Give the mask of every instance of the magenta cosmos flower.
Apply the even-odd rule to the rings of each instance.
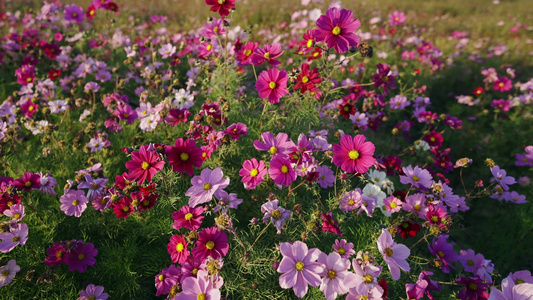
[[[200,227],[201,223],[204,218],[203,213],[206,209],[204,207],[200,206],[193,208],[189,207],[188,205],[184,205],[180,210],[172,213],[172,218],[174,219],[173,228],[177,230],[183,227],[190,230],[196,230]]]
[[[196,243],[196,248],[193,249],[192,253],[194,257],[204,260],[209,256],[215,259],[226,256],[229,250],[228,238],[225,232],[218,230],[217,226],[212,226],[214,227],[206,228],[199,232],[198,239]]]
[[[359,37],[354,33],[361,25],[359,20],[353,18],[353,14],[351,11],[344,9],[339,10],[338,8],[333,7],[326,10],[326,15],[322,15],[316,22],[318,29],[314,30],[313,34],[317,42],[325,41],[329,49],[330,48],[334,48],[339,53],[343,53],[348,51],[350,46],[357,46],[359,42]]]
[[[221,295],[219,289],[215,287],[215,283],[213,281],[213,277],[210,277],[208,272],[203,270],[199,270],[196,277],[186,277],[181,283],[182,288],[183,286],[183,291],[177,295],[174,299],[177,300],[221,300]],[[219,285],[223,284],[223,280],[219,275],[216,284]]]
[[[8,284],[12,281],[16,274],[16,273],[20,271],[20,267],[16,264],[16,260],[12,259],[7,264],[7,265],[0,267],[0,288],[7,284]]]
[[[268,151],[272,155],[279,154],[277,153],[288,154],[292,148],[296,145],[291,141],[286,133],[281,132],[277,134],[275,138],[271,132],[265,132],[261,134],[262,142],[258,141],[260,140],[255,140],[253,144],[256,149],[260,151]]]
[[[351,255],[355,254],[355,252],[353,249],[355,244],[347,242],[345,239],[340,240],[336,239],[333,248],[335,252],[339,253],[340,256],[344,258],[350,258]]]
[[[81,273],[87,270],[87,266],[92,266],[96,263],[96,259],[94,257],[98,254],[98,250],[94,248],[94,244],[89,242],[85,244],[84,242],[78,241],[75,247],[69,253],[65,254],[64,261],[69,267],[69,272],[77,271]]]
[[[366,142],[366,137],[363,135],[357,135],[353,138],[349,135],[344,135],[340,141],[340,145],[338,144],[333,145],[333,161],[335,165],[341,167],[342,170],[348,173],[364,173],[368,171],[369,167],[373,165],[375,161],[373,155],[375,151],[375,147],[373,143],[369,142]]]
[[[17,179],[11,184],[14,185],[18,190],[25,191],[34,190],[40,188],[40,180],[41,176],[37,173],[34,174],[32,173],[27,172],[23,174],[22,178],[18,179]]]
[[[155,174],[162,169],[165,163],[164,161],[159,160],[159,156],[156,152],[147,150],[147,145],[140,147],[139,151],[132,152],[132,160],[125,163],[125,167],[129,170],[128,177],[129,180],[134,180],[138,179],[138,183],[141,184],[148,178],[148,182],[152,182],[152,179]]]
[[[174,235],[170,238],[170,242],[167,246],[167,252],[171,255],[171,259],[173,263],[176,263],[181,264],[186,261],[189,255],[189,251],[187,248],[188,244],[184,238],[182,236],[178,235]]]
[[[315,248],[309,249],[306,244],[300,241],[296,241],[292,245],[287,242],[280,244],[280,250],[283,257],[280,263],[277,271],[282,274],[279,279],[279,283],[282,288],[287,289],[292,288],[297,297],[301,298],[305,296],[308,290],[308,285],[316,287],[320,285],[322,281],[319,274],[323,273],[325,269],[323,263],[316,262],[321,252],[321,251]]]
[[[60,197],[61,204],[60,208],[66,215],[70,216],[74,216],[79,218],[83,212],[87,207],[88,200],[85,196],[84,192],[80,190],[74,191],[76,190],[71,190],[67,193]]]
[[[188,189],[185,195],[190,197],[189,202],[189,206],[194,207],[200,204],[210,202],[215,192],[220,189],[221,190],[229,185],[230,179],[228,178],[223,178],[223,172],[219,167],[213,170],[207,169],[203,169],[200,176],[195,176],[191,179],[191,183],[193,186]]]
[[[275,184],[280,184],[285,186],[289,186],[296,178],[296,173],[294,169],[291,165],[291,163],[287,156],[279,154],[273,157],[270,163],[269,176],[274,180]]]
[[[182,276],[181,270],[174,265],[170,265],[169,268],[164,268],[160,273],[155,276],[155,286],[157,290],[156,296],[168,294],[173,286],[177,284],[180,280]]]
[[[390,25],[394,26],[395,25],[399,25],[403,24],[406,20],[407,19],[406,15],[402,12],[394,11],[393,13],[388,15]]]
[[[109,296],[108,294],[103,292],[105,287],[101,286],[96,286],[93,284],[89,284],[86,288],[85,290],[81,291],[78,299],[76,300],[106,300]]]
[[[80,6],[73,4],[69,4],[71,5],[66,5],[64,10],[65,18],[66,21],[73,21],[79,24],[81,24],[83,20],[84,16],[84,12],[82,8]]]
[[[235,7],[235,0],[205,0],[205,1],[207,5],[211,5],[210,11],[217,12],[219,13],[221,17],[225,17],[225,16],[229,15],[230,9],[236,8]]]
[[[328,255],[324,253],[319,254],[318,262],[325,266],[324,270],[320,274],[323,278],[319,289],[324,292],[326,299],[333,300],[337,298],[337,295],[342,295],[348,293],[350,287],[354,286],[356,283],[356,275],[348,270],[350,266],[350,262],[347,258],[342,258],[337,252],[333,252]]]
[[[288,76],[286,72],[275,69],[272,68],[264,71],[259,75],[256,84],[256,89],[258,92],[260,97],[264,99],[268,99],[271,104],[279,103],[281,98],[289,92],[286,88],[287,84]]]
[[[275,59],[283,54],[284,50],[281,50],[281,44],[277,43],[273,45],[267,44],[262,47],[264,48],[255,48],[254,53],[250,56],[250,60],[251,64],[256,65],[260,65],[267,61],[271,66],[275,67],[280,66],[281,62]]]
[[[173,166],[173,171],[182,173],[185,172],[189,174],[189,176],[193,176],[193,166],[197,167],[197,168],[201,167],[203,161],[202,158],[202,152],[201,148],[197,147],[195,141],[191,139],[184,140],[180,138],[175,141],[175,146],[165,146],[165,152],[170,164]]]
[[[386,262],[391,273],[391,275],[394,280],[398,280],[401,274],[399,269],[401,269],[409,273],[410,267],[406,260],[410,254],[410,250],[406,246],[402,244],[398,244],[394,242],[391,235],[389,231],[385,229],[382,229],[382,233],[377,240],[377,245],[380,252],[383,256],[384,261]]]
[[[252,160],[246,160],[243,164],[243,168],[239,171],[239,175],[243,177],[241,181],[246,189],[253,189],[262,183],[267,172],[264,162],[262,160],[258,162],[256,158],[252,158]]]

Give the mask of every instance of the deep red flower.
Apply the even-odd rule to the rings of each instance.
[[[340,114],[346,118],[349,118],[350,116],[355,114],[355,107],[352,105],[348,103],[344,104],[339,105],[339,110]]]
[[[171,260],[175,263],[181,264],[185,262],[189,256],[189,251],[187,248],[188,244],[184,238],[182,236],[178,235],[174,235],[170,238],[170,242],[167,246],[167,251],[171,256]]]
[[[61,70],[59,69],[53,69],[47,73],[50,80],[54,80],[60,77],[61,73]]]
[[[478,96],[484,93],[484,91],[485,91],[483,87],[477,87],[474,91],[474,95]]]
[[[314,92],[316,89],[316,85],[322,83],[322,78],[319,77],[318,67],[310,71],[309,65],[305,63],[301,66],[301,71],[297,78],[297,83],[294,87],[294,90],[301,89],[302,94],[309,90],[309,91]]]
[[[339,227],[338,223],[334,218],[333,220],[332,213],[330,212],[328,213],[322,213],[321,218],[323,222],[322,225],[322,231],[325,232],[330,232],[334,234],[338,234],[338,235],[342,236],[342,233]]]
[[[443,139],[442,134],[433,130],[427,135],[422,139],[427,142],[431,147],[439,147],[442,145]]]
[[[173,166],[173,171],[182,173],[185,172],[192,176],[194,175],[193,166],[199,168],[202,164],[202,150],[196,146],[196,142],[192,139],[188,139],[184,141],[181,137],[175,141],[175,146],[165,146],[165,152],[170,164]]]
[[[172,218],[174,219],[173,228],[177,230],[181,228],[185,228],[191,230],[196,230],[200,228],[201,223],[204,218],[203,213],[206,209],[202,206],[199,206],[192,208],[185,204],[180,210],[172,213]]]
[[[124,197],[123,198],[113,204],[113,210],[115,214],[118,218],[127,218],[134,210],[134,208],[132,204],[132,199]]]
[[[38,189],[40,188],[40,175],[27,172],[26,172],[21,178],[14,181],[13,184],[18,190],[24,191],[28,191]]]
[[[86,14],[85,14],[87,19],[89,20],[93,20],[93,19],[96,14],[96,9],[94,5],[90,5],[87,9]]]
[[[228,238],[225,232],[218,230],[217,226],[212,226],[214,227],[206,228],[199,232],[198,241],[197,239],[196,248],[192,252],[194,257],[198,259],[205,260],[209,255],[215,259],[226,256],[229,250]]]
[[[402,238],[407,238],[416,236],[419,231],[421,230],[421,226],[418,224],[408,220],[405,220],[396,227],[397,229],[397,233],[399,233]]]
[[[224,17],[230,14],[229,13],[230,9],[235,8],[235,0],[205,0],[206,4],[211,5],[210,11],[217,12],[223,17]]]

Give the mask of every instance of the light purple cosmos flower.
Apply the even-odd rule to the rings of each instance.
[[[86,288],[86,289],[80,292],[79,297],[77,300],[106,300],[109,296],[108,294],[103,292],[105,287],[101,286],[96,286],[93,284],[89,284]]]
[[[174,265],[170,265],[169,268],[164,268],[160,273],[155,276],[155,286],[157,290],[156,296],[168,294],[173,286],[180,281],[182,275],[181,270]]]
[[[349,243],[344,239],[340,240],[336,239],[333,248],[335,252],[339,253],[340,256],[344,258],[350,258],[351,255],[355,254],[355,253],[354,249],[353,251],[354,245],[353,243]]]
[[[57,187],[57,183],[56,179],[48,174],[49,173],[45,174],[40,173],[41,178],[40,179],[40,191],[48,195],[56,195],[56,192],[54,188]]]
[[[218,204],[213,209],[214,212],[218,212],[220,210],[224,212],[227,212],[228,208],[230,208],[237,209],[239,205],[243,202],[243,199],[238,199],[236,193],[229,193],[229,195],[226,191],[222,190],[217,190],[214,195],[217,199],[218,200]]]
[[[445,273],[449,273],[451,268],[456,269],[450,262],[456,261],[460,258],[457,253],[453,251],[453,246],[447,242],[448,235],[439,235],[437,239],[433,238],[432,245],[427,245],[431,253],[436,256],[438,260],[442,263],[441,270]]]
[[[334,6],[326,11],[326,15],[322,15],[316,22],[318,28],[313,31],[313,34],[318,42],[324,41],[326,43],[328,48],[334,48],[339,53],[344,53],[348,51],[350,46],[357,46],[360,39],[354,32],[362,25],[358,19],[354,19],[351,11],[344,9],[340,10]]]
[[[287,289],[292,288],[298,298],[302,298],[308,293],[308,285],[316,287],[320,285],[322,281],[319,274],[324,273],[324,265],[320,263],[316,262],[321,252],[321,251],[315,248],[309,249],[306,244],[300,241],[296,241],[292,245],[287,242],[280,244],[280,250],[283,257],[280,263],[277,271],[282,274],[279,279],[280,288]]]
[[[0,288],[7,284],[11,283],[16,274],[16,273],[20,271],[20,267],[16,264],[16,260],[12,259],[6,264],[8,265],[2,266],[0,268]]]
[[[80,190],[75,191],[70,189],[69,192],[60,197],[61,204],[60,208],[66,215],[70,216],[74,216],[79,218],[83,212],[87,207],[88,200],[85,196],[84,192]],[[90,175],[85,175],[88,176]]]
[[[87,93],[97,93],[95,92],[99,91],[100,87],[98,83],[92,81],[87,83],[86,84],[84,87],[84,92]]]
[[[278,206],[278,199],[266,203],[261,206],[261,211],[265,214],[263,218],[264,223],[267,224],[270,220],[277,229],[277,233],[280,234],[286,220],[290,220],[292,211],[284,209],[283,207]]]
[[[86,181],[81,183],[78,185],[78,189],[89,189],[87,193],[87,197],[89,200],[93,200],[97,198],[98,196],[102,196],[105,187],[105,183],[107,183],[109,179],[102,178],[98,179],[93,179],[90,174],[85,174],[85,179]]]
[[[65,18],[66,21],[73,21],[79,24],[81,24],[83,20],[84,16],[84,11],[80,6],[73,4],[69,4],[71,5],[66,5],[64,10]]]
[[[48,103],[50,110],[50,112],[56,114],[64,111],[70,108],[66,100],[56,100],[54,101],[49,101]]]
[[[425,216],[427,212],[426,198],[425,194],[419,193],[418,193],[411,195],[407,196],[405,200],[406,202],[402,205],[402,209],[409,212],[413,212],[416,215],[421,218],[425,218]]]
[[[214,287],[214,283],[212,279],[206,271],[199,270],[196,277],[186,277],[182,282],[183,291],[177,295],[174,299],[177,300],[195,300],[199,299],[210,300],[220,300],[221,295],[219,289]],[[219,276],[220,280],[223,279]]]
[[[505,191],[509,190],[508,184],[509,185],[511,185],[516,183],[516,182],[515,178],[510,176],[506,176],[506,172],[504,169],[500,169],[500,167],[496,165],[497,166],[495,166],[491,168],[491,172],[494,177],[492,180],[494,181],[494,180],[498,182]]]
[[[331,300],[336,299],[337,295],[342,295],[348,293],[349,288],[355,284],[356,279],[356,275],[348,270],[350,266],[350,262],[347,258],[342,258],[337,252],[333,252],[328,255],[321,252],[318,258],[318,262],[324,265],[324,270],[318,274],[322,277],[322,282],[319,289],[324,292],[326,299]]]
[[[339,208],[343,211],[350,211],[354,210],[358,208],[362,205],[362,191],[358,188],[355,190],[351,191],[343,193],[343,194],[340,201],[339,202]]]
[[[27,225],[24,223],[17,223],[10,226],[10,231],[6,232],[0,233],[0,252],[7,253],[14,249],[18,245],[25,245],[26,241],[27,241],[28,229]]]
[[[158,51],[161,56],[162,56],[162,59],[165,59],[172,56],[176,51],[176,47],[169,43],[165,44],[158,50]]]
[[[356,276],[355,284],[350,288],[350,294],[356,294],[365,295],[369,294],[374,287],[378,286],[378,282],[377,279],[380,275],[383,267],[371,264],[360,265],[357,259],[352,259],[352,267]]]
[[[409,103],[411,102],[407,101],[407,96],[397,95],[390,99],[390,107],[392,110],[403,109],[408,106],[411,104]]]
[[[191,183],[193,186],[188,189],[185,195],[190,197],[189,202],[189,207],[194,207],[200,204],[205,203],[210,201],[217,190],[221,190],[225,188],[229,185],[230,179],[228,178],[223,178],[223,172],[219,167],[213,170],[207,169],[203,169],[200,176],[195,176],[191,179]]]
[[[319,183],[322,188],[326,188],[334,186],[335,178],[334,172],[327,166],[326,165],[322,165],[317,167],[316,171],[319,173],[317,182]]]
[[[403,184],[411,184],[417,188],[429,188],[432,183],[432,177],[430,173],[426,170],[422,169],[417,166],[413,169],[411,165],[402,168],[403,172],[404,172],[405,176],[400,176],[400,182]]]
[[[13,204],[6,210],[4,210],[3,214],[8,217],[10,217],[14,220],[20,221],[25,215],[24,208],[25,207],[21,204]]]
[[[533,284],[529,283],[524,283],[517,285],[511,284],[508,282],[502,282],[502,291],[499,290],[493,287],[489,296],[488,300],[529,300],[533,299]]]
[[[278,133],[275,139],[271,132],[265,132],[261,134],[262,142],[258,141],[260,140],[255,140],[253,144],[256,149],[260,151],[268,151],[272,155],[280,153],[288,154],[288,151],[296,145],[291,141],[290,141],[287,134],[282,132]]]
[[[394,280],[398,280],[401,274],[400,269],[408,272],[410,271],[410,267],[406,260],[410,254],[410,250],[406,246],[402,244],[398,244],[394,242],[391,235],[389,231],[385,229],[382,229],[382,233],[377,240],[378,249],[383,256],[384,261],[386,262],[391,273],[391,275]]]
[[[475,254],[474,250],[470,249],[466,250],[460,250],[460,253],[459,260],[464,267],[464,271],[473,273],[475,274],[478,270],[479,269],[483,267],[484,263],[484,257],[481,253]]]

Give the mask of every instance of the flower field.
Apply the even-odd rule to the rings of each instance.
[[[461,299],[520,300],[533,299],[533,28],[531,5],[526,1],[380,1],[266,0],[261,2],[241,0],[159,0],[142,7],[132,1],[90,0],[69,2],[7,1],[0,3],[0,299],[189,299],[193,300],[244,299]]]

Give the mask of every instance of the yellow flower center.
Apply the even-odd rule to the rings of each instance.
[[[92,185],[92,189],[98,189],[99,186],[97,185],[99,184],[93,183]]]
[[[79,200],[74,200],[72,203],[72,205],[78,205],[79,204]]]
[[[521,284],[525,283],[523,282],[525,281],[521,279],[517,279],[515,282],[516,285]]]
[[[351,206],[355,204],[355,201],[352,199],[351,198],[348,202],[349,205]]]
[[[124,118],[129,118],[130,115],[128,113],[124,113],[123,117],[124,115]]]
[[[20,237],[16,236],[15,235],[12,239],[13,242],[17,242],[20,241]]]
[[[258,170],[254,168],[254,170],[253,168],[250,172],[250,176],[254,177],[258,175]]]
[[[439,257],[443,258],[444,256],[444,252],[442,251],[438,251],[437,253]]]
[[[358,151],[357,150],[353,150],[349,152],[349,158],[353,160],[358,159],[360,155]]]
[[[269,85],[270,88],[273,89],[277,87],[275,86],[277,86],[275,82],[270,82]]]
[[[158,280],[161,281],[163,281],[165,277],[162,273],[161,275],[158,276]]]
[[[347,251],[343,248],[339,248],[338,251],[338,252],[340,255],[344,255],[346,252]]]
[[[212,241],[208,241],[206,244],[206,248],[210,250],[214,249],[215,245],[216,244]]]
[[[310,39],[307,41],[307,45],[306,43],[307,48],[308,48],[312,47],[313,43],[313,41],[314,40]]]
[[[151,165],[147,162],[143,162],[141,166],[141,167],[143,170],[147,170],[150,166]]]
[[[197,275],[198,269],[199,268],[194,268],[191,273],[195,276]]]
[[[93,11],[92,9],[90,12],[90,15],[94,15],[95,13],[94,9]]]
[[[421,179],[417,176],[415,174],[413,177],[412,175],[412,180],[416,182],[417,182]]]
[[[421,210],[421,205],[417,204],[413,206],[414,210],[419,211]]]
[[[399,18],[398,17],[394,17],[396,18],[393,20],[398,21],[399,21]]]
[[[178,252],[182,252],[184,250],[184,246],[183,243],[179,243],[176,245],[176,249]]]
[[[287,171],[289,171],[287,166],[283,165],[281,168],[281,172],[285,174],[289,172]]]
[[[210,190],[212,186],[211,185],[210,183],[205,183],[204,185],[203,183],[203,188],[205,191]]]
[[[373,277],[370,275],[368,274],[364,276],[363,279],[365,283],[372,283],[373,281]]]
[[[333,34],[335,35],[339,35],[341,32],[341,28],[339,26],[335,26],[332,31]]]
[[[32,78],[27,78],[27,82],[31,82],[32,80]]]
[[[72,15],[73,17],[77,17],[78,14],[77,13],[73,13]]]
[[[97,298],[95,296],[91,296],[87,299],[90,300],[94,300]]]
[[[385,252],[386,255],[390,257],[393,256],[394,252],[391,248],[386,248],[384,252]]]
[[[124,206],[122,210],[125,212],[127,212],[131,209],[127,206],[125,206],[125,208]]]
[[[22,216],[21,215],[20,213],[16,213],[13,217],[13,219],[18,219]]]
[[[336,272],[333,270],[329,270],[327,274],[327,277],[330,279],[335,279],[336,277]]]
[[[396,208],[397,206],[398,205],[394,202],[391,202],[390,205],[391,208]]]
[[[467,287],[469,290],[476,291],[478,289],[478,285],[472,282],[470,283],[468,283]]]
[[[302,78],[302,82],[305,83],[307,83],[309,80],[309,78],[305,76]]]
[[[474,261],[472,260],[468,260],[467,263],[469,266],[474,266]]]
[[[213,31],[216,33],[220,32],[219,31],[219,27],[217,26],[213,28]]]
[[[188,221],[191,220],[193,218],[193,214],[191,213],[187,213],[184,218],[186,218],[184,219]]]
[[[6,277],[10,274],[9,270],[6,270],[2,272],[2,274],[5,278]]]
[[[189,159],[189,155],[186,153],[181,153],[180,155],[180,159],[183,161],[187,161]]]
[[[502,87],[505,85],[503,83],[499,83],[499,86]]]
[[[197,300],[205,300],[206,298],[206,294],[204,293],[199,294],[197,296]],[[219,2],[221,1],[225,1],[223,0],[219,0]]]
[[[269,152],[273,155],[277,153],[278,153],[278,149],[276,147],[272,146],[269,150]]]
[[[25,182],[25,187],[29,187],[33,184],[29,181]]]
[[[432,222],[434,223],[438,222],[439,218],[436,216],[432,216],[431,219]]]
[[[246,50],[243,52],[245,56],[250,56],[252,52],[251,50]]]
[[[225,0],[218,0],[218,2],[221,6],[222,5],[225,3]]]
[[[305,265],[304,264],[303,262],[297,262],[295,265],[295,267],[297,271],[301,271],[303,270]]]
[[[79,254],[78,257],[79,260],[83,260],[85,257],[86,256],[82,253],[83,254]]]
[[[265,59],[269,59],[270,57],[270,53],[269,52],[265,52],[264,57]]]
[[[282,216],[281,211],[278,209],[276,209],[272,211],[271,215],[273,219],[277,220],[281,218]]]
[[[313,55],[313,57],[317,57],[321,54],[318,52],[314,52]]]

